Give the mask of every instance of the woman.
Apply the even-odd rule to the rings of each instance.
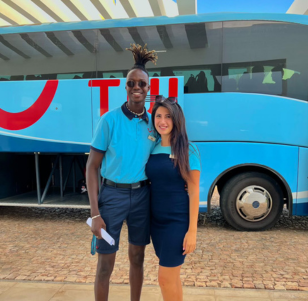
[[[151,236],[155,251],[159,259],[159,266],[158,279],[161,289],[164,301],[179,301],[183,299],[182,292],[182,287],[180,277],[180,269],[184,261],[186,255],[194,251],[196,246],[197,225],[199,204],[200,157],[197,147],[188,141],[185,125],[185,120],[183,112],[181,108],[177,103],[175,98],[167,98],[157,97],[152,113],[152,123],[157,133],[161,138],[161,142],[157,144],[150,157],[146,166],[146,173],[151,183]],[[185,183],[187,183],[188,193],[185,188]]]

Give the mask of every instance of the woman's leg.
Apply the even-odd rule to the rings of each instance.
[[[180,273],[181,265],[179,266],[170,268],[168,267],[159,266],[158,277],[159,284],[161,289],[164,301],[182,301],[183,299],[182,284],[180,278]]]

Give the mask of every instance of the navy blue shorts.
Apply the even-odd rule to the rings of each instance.
[[[110,254],[118,251],[120,235],[121,230],[124,220],[126,220],[128,228],[128,239],[131,244],[140,246],[144,246],[150,243],[150,190],[149,185],[147,185],[137,189],[127,189],[117,188],[106,185],[102,185],[98,200],[99,211],[101,216],[105,222],[107,232],[115,239],[115,245],[111,246],[103,239],[97,239],[96,252],[103,254]]]

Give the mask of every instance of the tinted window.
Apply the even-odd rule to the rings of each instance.
[[[10,80],[29,80],[52,79],[91,78],[96,77],[97,30],[86,30],[82,31],[71,31],[38,33],[14,34],[4,35],[0,36],[0,78],[6,78]]]
[[[149,39],[147,44],[151,45],[155,42],[151,49],[159,50],[159,59],[157,63],[157,68],[150,68],[150,70],[158,76],[184,76],[184,93],[196,93],[217,92],[221,92],[221,67],[222,45],[222,23],[218,22],[216,23],[205,23],[187,24],[169,25],[162,28],[156,28],[156,32],[152,29],[153,33],[150,37],[155,37],[155,40]]]
[[[158,60],[156,66],[149,62],[147,68],[151,77],[166,76],[184,76],[185,90],[186,93],[216,92],[221,92],[221,72],[222,42],[222,22],[212,23],[183,24],[163,26],[154,26],[138,28],[116,28],[105,30],[99,30],[98,41],[98,76],[106,78],[111,77],[125,77],[128,71],[134,64],[133,58],[130,52],[125,50],[131,43],[148,44],[148,50],[155,49],[158,53]]]
[[[305,50],[308,48],[308,26],[276,22],[248,21],[237,21],[235,22],[223,22],[223,68],[222,91],[227,92],[247,92],[280,95],[305,100],[307,100],[308,94],[307,84],[308,82],[308,57]]]
[[[98,29],[98,45],[97,62],[98,78],[121,78],[126,77],[127,71],[129,69],[133,66],[133,61],[131,53],[125,50],[130,44],[134,42],[128,28],[113,28],[109,29]]]

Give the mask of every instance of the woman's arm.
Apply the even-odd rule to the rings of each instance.
[[[199,209],[199,194],[200,170],[190,170],[190,178],[188,182],[187,180],[189,199],[189,227],[188,231],[185,236],[183,244],[183,251],[184,249],[183,255],[188,254],[194,251],[196,247],[197,226]]]

